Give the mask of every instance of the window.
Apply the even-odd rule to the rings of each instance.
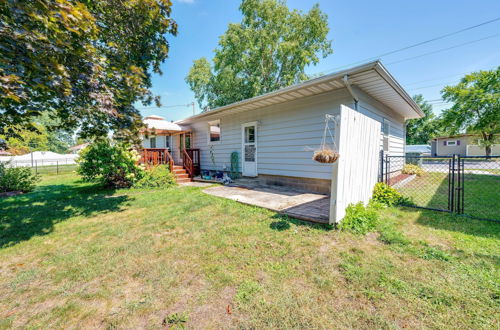
[[[247,143],[251,143],[255,142],[255,126],[248,126],[246,127],[245,128],[245,142]]]
[[[180,135],[180,144],[181,148],[188,149],[190,149],[191,148],[192,134],[191,132],[187,132]]]
[[[390,132],[390,122],[384,118],[382,124],[382,132],[384,136],[389,136]]]
[[[156,137],[152,137],[151,139],[150,137],[150,148],[156,148]]]
[[[455,146],[457,145],[457,141],[455,140],[451,141],[446,141],[446,145],[449,146]]]
[[[165,145],[167,149],[171,150],[171,136],[165,136],[166,141]]]
[[[209,128],[208,133],[208,138],[209,143],[215,143],[220,142],[221,138],[220,120],[218,120],[209,122],[208,123]]]

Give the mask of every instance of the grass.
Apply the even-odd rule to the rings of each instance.
[[[92,185],[78,182],[74,174],[44,176],[40,187],[34,193],[0,199],[0,328],[163,328],[167,327],[230,328],[498,328],[500,287],[499,278],[500,224],[455,217],[441,213],[405,208],[389,208],[381,211],[382,223],[377,233],[359,236],[282,217],[272,212],[207,195],[198,188],[186,187],[163,190],[101,190]]]
[[[494,219],[500,220],[500,208],[493,205],[499,205],[500,195],[500,176],[483,174],[464,174],[464,214],[476,217]],[[418,176],[408,183],[396,189],[406,197],[410,197],[417,206],[446,210],[448,206],[448,173],[427,172],[421,176]]]

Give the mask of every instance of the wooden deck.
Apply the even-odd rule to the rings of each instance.
[[[164,148],[145,148],[140,151],[141,157],[139,163],[143,164],[147,167],[150,167],[164,164],[168,165],[169,169],[174,175],[178,184],[179,183],[190,182],[194,176],[198,175],[200,171],[200,153],[199,149],[184,149],[181,151],[182,157],[182,164],[180,165],[175,164],[174,160],[168,149]]]

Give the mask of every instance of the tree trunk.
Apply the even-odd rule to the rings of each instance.
[[[491,151],[492,149],[490,145],[487,145],[485,148],[487,158],[488,157],[492,156],[491,155]]]

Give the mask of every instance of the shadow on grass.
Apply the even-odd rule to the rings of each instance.
[[[418,218],[417,223],[438,229],[465,233],[471,235],[489,237],[500,237],[500,222],[495,222],[477,219],[477,218],[500,219],[500,209],[498,206],[500,202],[500,177],[482,174],[465,174],[464,179],[464,212],[466,216],[449,214],[451,213],[423,209],[420,217]],[[437,173],[429,172],[423,176],[412,181],[408,184],[397,189],[402,193],[404,197],[409,197],[416,206],[427,208],[431,208],[444,210],[448,209],[448,193],[449,185],[447,173]]]
[[[272,222],[269,226],[271,230],[282,231],[289,230],[292,224],[296,226],[303,226],[308,227],[312,229],[316,229],[320,230],[329,231],[334,229],[334,226],[328,224],[316,223],[300,220],[284,215],[280,214],[276,214],[271,217],[277,220]]]
[[[122,205],[131,200],[128,196],[112,196],[115,190],[106,190],[94,185],[61,184],[38,187],[34,192],[0,200],[0,248],[8,247],[29,239],[34,236],[45,235],[53,231],[54,225],[75,216],[82,216],[86,217],[101,213],[114,212],[122,210]]]
[[[449,214],[449,213],[430,210],[421,209],[422,211],[420,216],[417,220],[418,224],[423,225],[437,229],[464,233],[469,235],[500,239],[500,222],[497,222],[475,219],[465,216]]]

